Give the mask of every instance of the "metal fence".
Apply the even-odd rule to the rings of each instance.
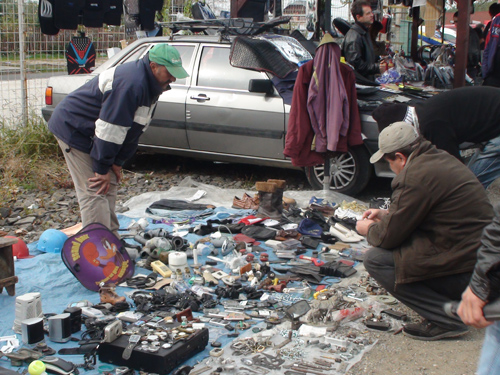
[[[0,120],[4,124],[18,124],[25,121],[32,115],[41,115],[40,110],[44,103],[45,88],[48,77],[55,75],[67,74],[67,69],[65,53],[68,44],[73,36],[82,31],[91,39],[96,50],[96,66],[107,59],[107,49],[111,47],[120,47],[120,40],[126,38],[123,27],[86,28],[82,26],[77,30],[61,30],[56,36],[48,36],[41,33],[38,18],[38,1],[18,0],[1,0],[0,5],[0,22],[1,26],[0,41]]]
[[[44,104],[45,90],[48,78],[55,75],[67,74],[67,63],[65,53],[67,47],[72,38],[82,32],[92,41],[96,51],[96,67],[108,58],[107,53],[108,49],[116,47],[121,48],[121,39],[130,42],[134,39],[126,36],[124,26],[107,26],[100,28],[88,28],[80,25],[78,30],[62,30],[55,36],[43,35],[40,29],[38,18],[38,1],[28,0],[0,0],[0,126],[23,124],[33,116],[41,116],[41,109]],[[165,2],[165,7],[163,12],[163,21],[169,21],[171,16],[184,12],[186,4],[190,4],[193,0],[170,0]],[[349,0],[332,0],[332,17],[348,17]],[[208,5],[213,9],[215,14],[219,15],[221,10],[229,10],[229,0],[207,0]],[[282,5],[285,7],[291,4],[304,4],[306,0],[285,0]]]

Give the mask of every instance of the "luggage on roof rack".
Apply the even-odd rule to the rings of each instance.
[[[161,26],[171,29],[173,33],[183,30],[188,30],[192,32],[203,32],[209,34],[210,30],[230,35],[256,35],[271,30],[280,25],[290,22],[291,18],[290,16],[284,16],[282,17],[275,18],[267,22],[255,22],[251,19],[247,18],[231,18],[227,19],[223,18],[217,19],[198,20],[180,21],[160,23]]]

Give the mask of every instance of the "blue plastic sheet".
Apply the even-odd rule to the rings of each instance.
[[[64,265],[59,254],[41,253],[36,250],[36,242],[29,245],[31,255],[38,255],[33,258],[20,260],[15,263],[15,271],[20,280],[16,287],[16,296],[31,292],[41,292],[42,308],[44,313],[61,313],[69,304],[84,300],[88,300],[94,304],[99,303],[99,294],[85,289]],[[15,297],[8,296],[5,292],[0,295],[0,309],[1,313],[0,328],[0,337],[14,334],[12,327],[15,317]],[[253,212],[252,210],[240,210],[222,207],[215,208],[211,216],[200,218],[190,221],[190,225],[204,224],[210,219],[241,218],[247,216]],[[209,342],[216,340],[225,346],[233,340],[222,334],[230,332],[222,328],[208,325],[210,335]],[[163,228],[172,233],[173,225],[172,221],[154,224],[152,219],[148,218],[149,225],[145,230]],[[184,363],[192,366],[209,355],[209,351],[213,349],[209,343],[205,350]],[[47,345],[57,350],[64,347],[77,347],[77,342],[70,342],[63,344],[54,343],[46,338]],[[133,220],[137,221],[139,217],[134,219],[122,215],[118,215],[121,230],[125,230]],[[83,362],[83,355],[60,356],[67,360],[78,364]],[[193,244],[202,237],[190,233],[186,238]],[[130,288],[118,287],[116,292],[120,295],[134,290]],[[0,366],[17,369],[11,366],[4,356],[0,361]],[[149,274],[151,271],[136,267],[135,274]],[[259,245],[270,250],[268,252],[270,260],[277,259],[273,252],[263,244]],[[199,254],[199,262],[203,263],[207,260],[206,255]],[[219,263],[217,267],[230,272],[223,263]],[[169,213],[168,220],[176,220],[175,214]],[[180,212],[178,219],[181,220],[185,219],[184,213]],[[73,337],[80,338],[81,332],[73,334]],[[88,372],[88,374],[97,373],[96,369]],[[295,285],[292,282],[291,286],[300,286],[299,282]],[[98,361],[97,366],[103,364]]]

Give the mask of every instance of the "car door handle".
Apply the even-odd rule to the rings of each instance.
[[[194,100],[203,101],[208,101],[211,99],[204,94],[200,94],[197,96],[191,96],[190,98]]]

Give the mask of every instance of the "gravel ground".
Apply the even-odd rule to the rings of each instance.
[[[484,334],[484,332],[473,329],[462,338],[435,342],[423,342],[410,339],[401,334],[372,332],[369,334],[379,340],[373,349],[364,356],[362,360],[349,371],[349,375],[360,374],[449,375],[474,374]],[[243,165],[230,165],[157,155],[143,155],[137,159],[129,170],[125,171],[123,184],[119,191],[119,203],[139,194],[150,191],[167,190],[189,176],[197,181],[222,187],[252,189],[255,182],[270,178],[285,179],[289,190],[306,190],[310,189],[305,176],[301,171]],[[0,231],[13,235],[22,235],[26,242],[35,241],[45,229],[70,227],[79,221],[78,206],[73,189],[60,189],[50,193],[25,191],[19,189],[16,200],[8,207],[0,207]],[[367,189],[355,198],[366,201],[373,197],[390,197],[390,179],[373,179]],[[492,202],[500,202],[500,183],[495,183],[487,190]],[[405,309],[403,305],[398,309]]]

